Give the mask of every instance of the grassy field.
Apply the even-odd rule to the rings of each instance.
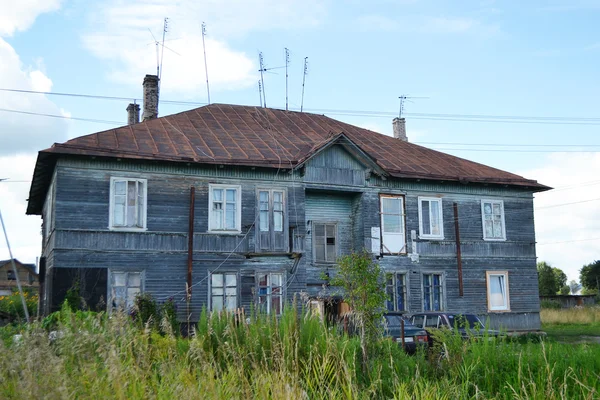
[[[0,342],[0,399],[40,398],[55,399],[71,398],[84,399],[250,399],[359,399],[370,398],[425,399],[595,399],[600,397],[600,345],[547,342],[499,342],[484,340],[468,343],[449,333],[440,338],[443,349],[408,357],[395,343],[385,339],[372,344],[370,363],[361,369],[358,339],[344,336],[325,326],[317,319],[306,316],[299,318],[294,311],[287,310],[279,321],[265,316],[252,317],[251,324],[239,323],[229,318],[203,315],[194,337],[185,339],[169,334],[169,326],[165,324],[166,336],[134,325],[127,316],[69,312],[65,310],[58,318],[59,337],[52,342],[40,324],[17,328],[0,328],[5,340]],[[15,330],[22,330],[23,338],[16,343],[11,339]]]
[[[551,309],[541,309],[542,328],[547,334],[549,339],[567,343],[596,343],[600,344],[600,307],[585,307],[587,308],[569,309],[561,309],[557,310]]]

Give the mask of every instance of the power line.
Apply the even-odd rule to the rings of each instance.
[[[413,142],[419,144],[431,144],[444,145],[448,145],[481,146],[491,146],[514,147],[600,147],[600,144],[543,144],[518,144],[510,143],[512,144],[490,143],[470,143],[448,142]]]
[[[65,119],[80,121],[109,124],[123,125],[123,122],[112,121],[95,119],[81,118],[74,117],[62,115],[49,114],[25,111],[0,108],[0,111],[22,114],[40,116]]]
[[[546,209],[563,206],[577,204],[589,202],[596,201],[600,200],[600,198],[594,198],[596,199],[591,199],[573,202],[558,204],[556,204],[548,206],[539,207],[535,208],[537,210]]]

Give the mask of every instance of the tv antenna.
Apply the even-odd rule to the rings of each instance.
[[[398,97],[400,101],[399,108],[399,116],[397,117],[401,118],[403,117],[404,109],[404,105],[405,101],[409,102],[414,103],[411,99],[427,99],[430,97],[412,96],[406,95],[402,95]]]
[[[262,100],[262,87],[261,80],[259,80],[258,83],[259,101],[260,107],[263,107]]]
[[[303,77],[302,88],[301,107],[301,113],[303,110],[304,94],[305,84],[305,79],[308,72],[308,60],[307,62],[308,57],[306,57],[304,58]]]
[[[285,60],[286,80],[286,111],[288,111],[288,68],[290,61],[289,49],[287,48],[285,48]]]
[[[157,40],[150,28],[148,30],[153,38],[153,42],[148,44],[155,44],[156,50],[156,66],[157,72],[156,74],[159,79],[159,86],[162,73],[162,62],[164,53],[164,49],[168,50],[179,56],[182,56],[178,52],[166,46],[165,45],[165,35],[167,31],[168,26],[167,25],[168,18],[165,18],[163,30],[163,34],[162,43]],[[162,46],[162,52],[159,50]]]
[[[266,99],[264,87],[264,79],[263,74],[266,70],[265,66],[264,65],[264,61],[262,52],[259,52],[259,66],[260,78],[261,76],[260,82],[259,91],[262,90],[263,107],[266,107]]]
[[[206,77],[206,84],[207,92],[208,104],[210,105],[211,101],[210,100],[209,81],[208,77],[207,62],[206,52],[205,43],[206,30],[206,26],[205,22],[202,22],[201,29],[202,27],[202,40],[204,56],[205,71]]]

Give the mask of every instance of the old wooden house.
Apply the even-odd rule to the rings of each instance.
[[[37,293],[39,288],[38,275],[36,272],[36,264],[28,264],[22,263],[16,259],[14,261],[20,283],[23,289],[26,290]],[[10,258],[9,260],[0,260],[0,296],[8,296],[17,290],[17,276],[14,272]]]
[[[144,83],[144,119],[138,124],[139,106],[130,104],[130,125],[73,139],[39,152],[30,192],[27,213],[43,216],[43,267],[45,275],[44,310],[48,312],[58,309],[67,290],[78,280],[82,296],[91,308],[130,306],[137,292],[148,292],[161,302],[172,297],[178,304],[181,319],[197,320],[203,305],[212,310],[248,309],[253,304],[268,313],[280,313],[284,303],[298,294],[336,313],[335,292],[324,286],[323,273],[334,273],[336,257],[366,248],[386,271],[389,309],[410,312],[432,310],[471,312],[490,317],[492,325],[515,329],[539,329],[539,301],[536,270],[533,193],[550,189],[536,181],[407,142],[403,119],[394,119],[394,138],[319,115],[247,106],[215,104],[156,119],[156,77],[147,76]]]

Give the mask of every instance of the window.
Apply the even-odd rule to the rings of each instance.
[[[411,319],[411,323],[416,326],[420,328],[423,328],[425,319],[425,316],[421,315],[416,315],[418,316],[413,316]]]
[[[109,297],[112,310],[129,310],[134,304],[135,298],[137,294],[142,292],[143,289],[142,284],[143,276],[142,272],[137,271],[133,272],[127,271],[115,271],[109,270],[110,280],[110,293]]]
[[[54,182],[52,182],[49,187],[48,192],[46,198],[46,206],[44,222],[45,238],[48,239],[53,228],[53,213],[54,191]]]
[[[277,315],[281,314],[283,303],[283,273],[268,273],[266,274],[260,274],[258,278],[258,302],[260,310],[269,314],[273,313]]]
[[[313,223],[313,237],[314,261],[317,263],[334,263],[337,258],[337,226],[333,223]]]
[[[209,231],[241,232],[241,188],[238,186],[214,185],[210,185],[209,196]]]
[[[383,253],[391,254],[396,253],[406,253],[406,247],[404,221],[404,210],[403,197],[383,196],[381,198],[381,203],[382,243]]]
[[[11,281],[16,280],[16,277],[14,271],[10,269],[8,269],[7,272],[7,280]]]
[[[114,229],[123,229],[142,230],[146,229],[146,191],[147,181],[143,179],[115,178],[111,178],[110,199],[110,219],[109,228]]]
[[[499,200],[482,200],[483,235],[484,240],[506,240],[504,218],[504,212],[503,201]]]
[[[237,283],[238,281],[237,274],[233,273],[213,273],[211,276],[211,311],[220,311],[224,310],[229,311],[234,311],[238,308],[237,297]]]
[[[419,223],[419,232],[421,238],[430,239],[443,239],[444,236],[443,231],[443,223],[442,200],[441,198],[433,198],[419,197],[418,201]]]
[[[439,311],[443,310],[443,297],[442,274],[423,274],[423,311]]]
[[[425,317],[425,328],[439,328],[440,326],[440,317],[436,315],[429,315]]]
[[[405,311],[409,308],[406,307],[407,292],[406,283],[406,274],[394,273],[386,274],[386,288],[387,298],[386,305],[388,311]]]
[[[283,252],[288,250],[288,235],[284,213],[285,213],[285,193],[283,190],[263,189],[258,189],[258,211],[257,236],[256,245],[259,251],[279,251]]]
[[[508,271],[486,271],[487,288],[488,308],[489,311],[510,311],[508,283]]]

